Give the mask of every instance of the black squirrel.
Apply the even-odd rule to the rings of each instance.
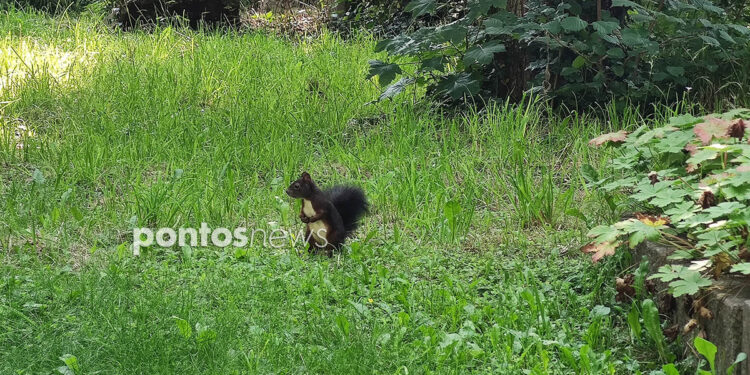
[[[286,192],[290,197],[302,199],[302,206],[299,216],[302,222],[307,224],[305,236],[309,245],[308,251],[312,252],[317,248],[326,250],[328,256],[332,256],[334,249],[338,249],[353,233],[359,225],[359,221],[369,210],[369,204],[362,189],[357,187],[338,185],[325,190],[319,189],[312,179],[309,173],[303,172],[299,179],[291,183]]]

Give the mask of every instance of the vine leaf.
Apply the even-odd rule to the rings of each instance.
[[[415,82],[415,80],[407,77],[403,77],[398,81],[387,87],[385,91],[380,95],[379,100],[391,99],[402,92],[411,84]]]
[[[371,78],[378,75],[378,82],[382,85],[387,85],[395,79],[396,75],[401,73],[402,71],[398,64],[388,63],[378,60],[370,60],[369,63],[370,67],[369,72],[367,78]]]
[[[464,63],[467,65],[474,65],[478,64],[482,65],[486,65],[492,62],[495,53],[504,52],[505,50],[505,46],[498,42],[491,42],[484,45],[478,45],[467,50],[464,56]]]
[[[674,297],[678,297],[686,294],[693,295],[697,293],[701,288],[710,286],[712,283],[709,279],[703,278],[699,272],[690,270],[691,271],[686,271],[682,274],[680,279],[673,281],[669,284],[673,291]]]
[[[624,142],[627,138],[628,132],[623,130],[617,132],[609,133],[601,135],[589,141],[589,145],[598,147],[603,145],[609,143],[619,144]]]
[[[694,132],[701,141],[703,145],[709,145],[713,138],[725,139],[729,138],[728,132],[732,123],[727,120],[720,119],[713,117],[707,117],[705,122],[697,124],[694,128]]]
[[[746,263],[740,263],[735,265],[731,268],[731,272],[737,273],[741,273],[745,275],[750,275],[750,263],[744,262]]]
[[[588,26],[588,23],[580,18],[575,16],[564,17],[560,22],[560,25],[564,30],[572,32],[578,32],[584,29]]]
[[[404,10],[411,13],[413,18],[416,18],[423,15],[428,14],[433,14],[436,10],[436,0],[414,0],[407,4]]]
[[[480,85],[479,81],[471,76],[470,74],[464,73],[460,73],[458,74],[444,76],[437,85],[438,90],[449,95],[454,99],[458,99],[465,95],[473,95],[479,91]]]
[[[595,263],[602,259],[603,257],[608,256],[614,255],[617,248],[621,244],[618,242],[607,242],[599,243],[593,242],[584,246],[581,250],[585,253],[593,253],[592,257],[592,261]]]

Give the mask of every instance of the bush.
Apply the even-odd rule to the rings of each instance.
[[[610,161],[611,170],[605,178],[600,179],[589,165],[583,173],[592,184],[611,198],[613,192],[625,192],[630,201],[646,211],[614,224],[595,227],[588,233],[595,241],[584,247],[584,251],[593,253],[593,261],[614,254],[620,246],[634,247],[646,239],[664,242],[677,249],[668,258],[679,263],[664,266],[653,277],[668,283],[674,296],[693,295],[712,284],[709,275],[717,277],[726,272],[750,274],[749,232],[750,228],[750,146],[747,134],[749,110],[736,110],[729,113],[699,118],[687,115],[672,118],[666,126],[650,129],[644,126],[629,134],[624,131],[602,135],[591,141],[593,145],[610,145],[616,147],[617,157]],[[689,268],[685,265],[686,261],[693,261]]]
[[[202,22],[213,25],[222,23],[235,24],[239,22],[242,4],[240,0],[115,0],[116,19],[123,28],[131,28],[139,23],[152,23],[177,16],[185,17],[193,28],[197,27]]]
[[[11,0],[7,3],[21,9],[27,9],[31,8],[55,14],[61,13],[64,11],[81,11],[88,5],[98,1],[96,0]]]
[[[425,84],[432,95],[455,100],[478,96],[483,98],[508,97],[517,101],[528,91],[554,98],[555,102],[573,107],[587,106],[612,97],[638,103],[680,98],[692,88],[706,103],[715,100],[713,82],[722,82],[736,77],[736,71],[747,57],[748,27],[727,23],[725,11],[707,0],[661,1],[600,0],[596,1],[500,0],[470,0],[457,21],[420,29],[378,43],[376,51],[387,51],[393,61],[371,61],[370,76],[378,75],[381,84],[388,85],[400,74],[401,79],[387,88],[381,98],[391,97],[412,84]],[[436,0],[413,0],[405,8],[417,19],[433,14],[447,4]],[[404,64],[415,65],[414,69],[403,69]]]

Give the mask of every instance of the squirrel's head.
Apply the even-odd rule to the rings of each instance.
[[[316,187],[310,176],[308,172],[303,172],[300,178],[290,184],[290,185],[286,190],[287,195],[293,198],[309,198],[315,191]]]

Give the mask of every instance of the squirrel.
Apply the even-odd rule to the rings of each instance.
[[[302,206],[299,216],[302,222],[307,224],[305,236],[309,244],[308,251],[313,252],[316,248],[324,249],[329,257],[333,255],[333,250],[338,249],[357,228],[360,220],[369,210],[369,204],[362,189],[352,186],[337,185],[325,190],[319,189],[308,172],[303,172],[300,178],[292,183],[285,191],[289,197],[302,199]]]

